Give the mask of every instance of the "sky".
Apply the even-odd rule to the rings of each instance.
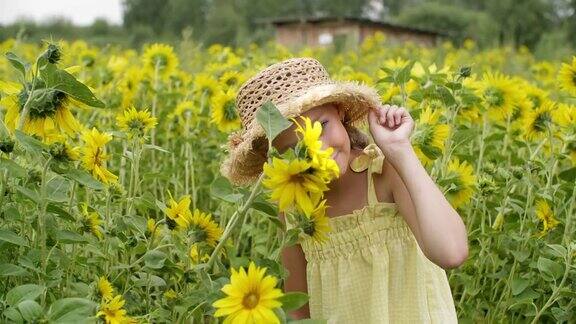
[[[0,0],[0,25],[9,24],[21,18],[28,18],[40,22],[48,20],[55,17],[64,17],[79,25],[90,25],[96,18],[103,18],[107,20],[111,23],[118,24],[122,23],[122,0]]]

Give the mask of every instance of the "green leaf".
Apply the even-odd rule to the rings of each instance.
[[[259,201],[254,201],[251,206],[253,208],[269,215],[277,218],[278,214],[278,210],[271,204],[267,202]]]
[[[58,230],[55,235],[57,240],[62,243],[66,244],[87,243],[88,239],[82,235],[81,235],[77,233],[66,230]]]
[[[18,178],[23,178],[27,176],[28,172],[23,168],[19,165],[10,159],[0,158],[0,170],[6,170],[11,177]]]
[[[543,275],[544,279],[548,281],[552,281],[560,278],[563,274],[564,270],[562,265],[549,259],[540,256],[537,262],[537,267]]]
[[[64,176],[81,184],[89,188],[97,190],[101,190],[105,188],[104,184],[99,181],[95,179],[87,172],[83,170],[76,169],[72,169],[65,172]]]
[[[89,106],[101,108],[105,108],[105,104],[97,98],[87,86],[77,80],[74,76],[63,70],[58,69],[56,65],[48,63],[40,70],[41,77],[46,83],[47,87],[57,89],[67,94],[77,100]]]
[[[166,254],[163,252],[156,250],[151,250],[146,253],[144,257],[146,267],[153,269],[161,269],[164,265],[164,263],[166,259]]]
[[[49,320],[54,323],[72,323],[80,321],[84,322],[95,314],[97,304],[85,298],[65,298],[56,301],[51,305],[48,314]]]
[[[11,264],[7,263],[3,263],[1,264],[0,265],[0,276],[24,276],[28,275],[28,273],[24,268]]]
[[[28,245],[27,241],[13,232],[5,229],[0,229],[0,240],[3,241],[11,243],[17,245],[27,247]]]
[[[47,150],[47,146],[45,144],[38,140],[18,130],[15,130],[15,137],[18,143],[23,146],[25,150],[32,154],[38,154],[42,153],[43,150]]]
[[[239,202],[242,197],[242,194],[234,193],[232,186],[226,178],[222,177],[218,177],[211,183],[210,189],[211,195],[222,200],[233,203]]]
[[[566,169],[559,173],[559,178],[568,182],[573,183],[576,179],[576,167],[571,167],[573,168]]]
[[[44,287],[39,285],[33,284],[24,284],[26,285],[21,285],[11,289],[6,296],[6,302],[11,306],[16,306],[21,302],[25,300],[34,300],[43,293]]]
[[[400,85],[400,84],[404,84],[408,82],[410,80],[411,76],[411,72],[412,68],[416,61],[412,61],[400,70],[397,75],[396,78],[395,82]]]
[[[75,218],[69,213],[65,210],[56,204],[52,202],[51,202],[47,204],[47,209],[46,207],[47,212],[52,213],[58,216],[71,222],[75,222]]]
[[[261,125],[265,132],[267,136],[267,138],[271,141],[279,134],[284,130],[291,126],[292,124],[289,120],[284,117],[277,108],[271,101],[266,101],[258,110],[256,114],[257,121]]]
[[[32,201],[37,204],[40,204],[41,199],[37,192],[24,187],[18,186],[13,187],[24,196]]]
[[[288,292],[278,299],[282,304],[282,308],[286,311],[296,310],[300,308],[308,302],[309,297],[306,293],[298,292]]]
[[[8,60],[13,67],[20,72],[23,78],[27,77],[26,76],[26,72],[29,65],[22,59],[15,54],[11,52],[7,52],[5,55]]]
[[[49,180],[46,185],[48,199],[55,202],[66,202],[68,199],[69,181],[60,176],[56,176]]]
[[[43,311],[42,307],[35,301],[33,300],[25,300],[20,303],[19,303],[17,307],[21,314],[24,319],[28,322],[34,322],[34,320],[38,318],[42,315]]]
[[[514,278],[511,282],[511,291],[513,295],[517,295],[521,293],[529,286],[530,282],[528,279],[522,278]]]

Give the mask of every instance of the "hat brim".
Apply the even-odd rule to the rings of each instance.
[[[287,101],[275,105],[285,118],[295,117],[317,106],[328,103],[338,103],[345,110],[345,122],[352,125],[362,124],[367,120],[363,118],[371,109],[375,109],[381,105],[380,97],[374,88],[353,81],[343,82],[336,81],[331,83],[314,86]],[[232,184],[240,186],[250,185],[255,182],[263,170],[263,165],[267,159],[268,142],[264,130],[254,118],[246,129],[235,132],[229,136],[228,145],[229,154],[220,167],[220,171]]]

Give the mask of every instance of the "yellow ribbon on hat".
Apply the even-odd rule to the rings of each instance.
[[[350,166],[353,171],[357,172],[361,172],[367,169],[369,173],[381,173],[383,164],[385,157],[381,150],[375,143],[371,143],[363,149],[362,153],[351,161]]]

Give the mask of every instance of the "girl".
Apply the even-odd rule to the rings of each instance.
[[[380,104],[378,94],[371,88],[350,82],[331,81],[323,66],[316,60],[308,58],[288,59],[268,67],[246,82],[239,90],[235,106],[245,128],[229,137],[229,156],[222,166],[221,172],[235,184],[250,184],[260,175],[262,165],[266,159],[267,142],[254,116],[256,109],[270,99],[285,117],[306,116],[323,124],[321,139],[324,146],[334,148],[333,158],[339,165],[340,177],[330,183],[326,194],[330,231],[326,242],[322,244],[303,239],[300,244],[284,249],[282,259],[290,274],[283,287],[287,291],[301,291],[310,294],[309,304],[290,314],[294,318],[327,319],[329,323],[457,323],[456,313],[445,270],[457,267],[465,261],[468,253],[466,229],[459,215],[451,206],[419,161],[410,143],[414,122],[406,108]],[[272,143],[281,153],[298,142],[293,125],[276,137]],[[354,125],[367,120],[373,144]]]

